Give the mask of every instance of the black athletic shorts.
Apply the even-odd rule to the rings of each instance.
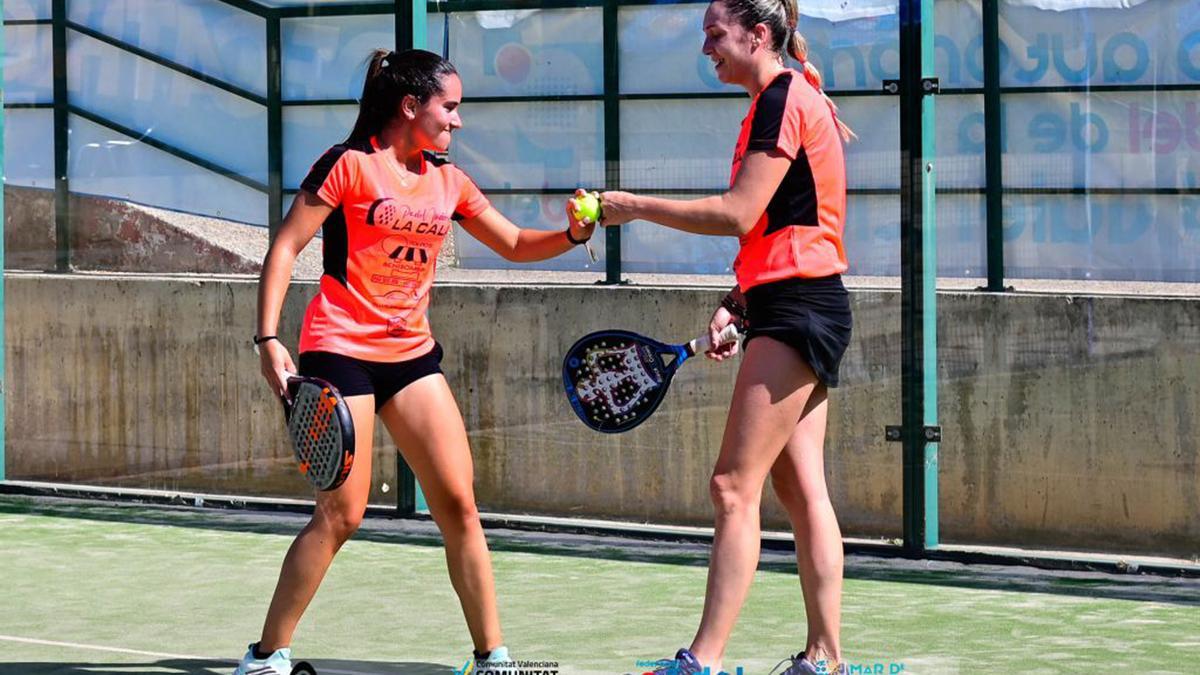
[[[790,278],[753,287],[746,292],[748,328],[746,332],[746,343],[760,335],[769,336],[794,348],[810,366],[821,382],[830,388],[838,386],[838,372],[841,360],[850,342],[852,323],[848,294],[839,275],[818,278]]]
[[[300,354],[298,367],[301,375],[321,378],[334,385],[344,397],[368,394],[374,394],[376,412],[396,394],[410,384],[426,376],[443,372],[440,367],[443,351],[441,345],[435,342],[435,346],[428,354],[410,360],[397,362],[377,362],[362,360],[330,352],[312,351]]]

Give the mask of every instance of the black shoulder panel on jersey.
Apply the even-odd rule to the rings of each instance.
[[[792,72],[784,72],[773,81],[760,93],[755,106],[755,111],[746,147],[746,151],[761,150],[772,150],[776,148],[780,136],[792,78]]]
[[[348,151],[352,150],[362,152],[366,154],[372,154],[375,150],[370,140],[336,145],[330,148],[315,162],[307,175],[301,183],[301,189],[316,194],[340,158]]]

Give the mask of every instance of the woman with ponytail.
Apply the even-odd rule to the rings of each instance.
[[[569,218],[565,231],[522,230],[497,211],[466,174],[442,157],[460,126],[461,81],[452,63],[428,51],[397,52],[377,51],[371,59],[354,128],[344,142],[329,149],[312,167],[270,247],[260,277],[257,333],[254,337],[264,377],[274,396],[285,394],[288,372],[323,378],[338,388],[351,411],[357,444],[354,465],[346,481],[335,490],[317,493],[315,512],[286,555],[259,641],[251,644],[235,675],[291,675],[291,636],[337,551],[358,528],[368,503],[375,418],[377,414],[422,486],[431,514],[442,534],[451,583],[459,598],[478,663],[511,664],[501,634],[490,557],[473,495],[473,464],[462,417],[440,367],[442,348],[431,334],[427,312],[438,252],[455,219],[469,233],[510,261],[536,261],[560,255],[589,239],[594,228]],[[323,230],[324,271],[317,294],[308,306],[300,334],[298,370],[276,330],[295,259],[319,230]]]
[[[719,80],[744,87],[752,99],[735,147],[730,189],[719,195],[687,202],[611,191],[601,195],[604,226],[642,219],[695,234],[739,237],[740,250],[734,265],[737,283],[716,309],[708,326],[713,339],[728,323],[741,323],[747,335],[724,435],[709,487],[715,511],[715,531],[703,615],[692,644],[661,664],[661,671],[681,675],[719,672],[727,643],[757,567],[760,542],[759,504],[768,474],[793,527],[807,626],[803,648],[787,659],[786,675],[845,672],[839,640],[843,558],[841,534],[826,486],[823,463],[828,388],[837,386],[839,363],[849,343],[851,328],[849,298],[840,276],[848,267],[842,239],[847,189],[842,145],[853,136],[822,89],[821,75],[807,59],[807,45],[797,30],[798,13],[795,0],[714,0],[705,12],[703,53],[712,60]],[[732,356],[740,349],[735,342],[708,354],[717,361]],[[785,54],[802,64],[799,72],[786,66]]]

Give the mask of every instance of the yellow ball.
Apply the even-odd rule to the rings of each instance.
[[[585,224],[590,224],[597,223],[600,219],[602,211],[600,201],[596,193],[592,192],[571,199],[576,219]]]

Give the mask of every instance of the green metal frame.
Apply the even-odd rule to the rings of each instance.
[[[282,52],[281,21],[277,13],[265,17],[266,31],[266,52],[267,94],[264,102],[267,108],[268,160],[268,225],[269,235],[272,241],[283,219],[283,151],[282,86]]]
[[[6,421],[6,396],[7,384],[5,331],[2,329],[6,326],[5,307],[5,254],[3,233],[0,231],[0,483],[6,479],[6,437],[5,433]],[[4,168],[5,149],[4,140],[5,111],[4,106],[0,105],[0,176],[5,175]],[[0,229],[5,222],[4,189],[0,184]],[[4,31],[0,29],[0,54],[6,53]],[[4,60],[0,58],[0,83],[4,83]],[[4,88],[0,85],[0,104],[4,100]],[[0,1],[0,10],[2,10],[2,1]]]
[[[395,16],[395,49],[399,51],[404,49],[425,48],[427,41],[427,10],[425,0],[395,0],[394,8]],[[396,452],[397,511],[400,516],[410,516],[419,511],[427,511],[428,507],[423,493],[414,473],[401,454]]]
[[[902,440],[903,448],[903,549],[916,554],[938,546],[938,445],[926,437],[926,430],[937,426],[936,329],[936,193],[935,102],[934,91],[921,85],[936,76],[934,61],[934,0],[900,0],[900,61],[901,225]]]
[[[66,57],[67,53],[66,31],[67,27],[66,0],[52,0],[52,49],[54,129],[54,146],[55,222],[56,244],[55,271],[62,273],[71,271],[71,231],[69,209],[69,131],[67,73]]]
[[[603,24],[604,94],[603,102],[605,162],[605,187],[610,190],[621,190],[620,153],[620,114],[618,94],[619,88],[619,51],[617,41],[619,0],[604,0],[602,24]],[[622,283],[622,227],[604,228],[605,238],[606,273],[604,283],[612,285]]]
[[[985,186],[1002,186],[1003,128],[1000,82],[1000,69],[999,0],[982,0],[982,8],[984,67],[985,161]],[[1003,209],[1003,195],[1001,189],[991,189],[985,191],[986,225],[987,279],[986,291],[997,292],[1004,290]]]

